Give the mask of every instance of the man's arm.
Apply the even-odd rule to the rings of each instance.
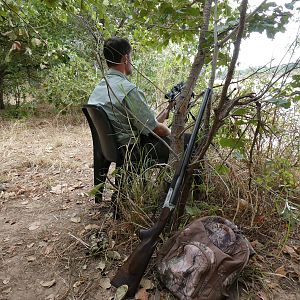
[[[141,131],[142,134],[147,134],[151,133],[151,130],[160,137],[164,137],[170,135],[171,131],[167,126],[162,123],[166,119],[166,114],[160,114],[156,119],[154,113],[151,109],[150,109],[146,103],[146,99],[144,93],[136,88],[131,91],[127,96],[126,103],[129,109],[133,112],[137,119],[132,119],[132,123],[137,129]],[[144,126],[147,125],[148,129]]]

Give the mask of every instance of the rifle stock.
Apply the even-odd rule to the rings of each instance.
[[[140,230],[139,235],[141,242],[139,245],[132,253],[121,268],[120,268],[115,276],[111,282],[113,286],[118,287],[122,285],[127,285],[128,287],[127,296],[131,297],[134,296],[139,286],[139,284],[146,269],[152,256],[157,244],[159,236],[163,230],[171,214],[171,210],[168,208],[163,208],[159,218],[157,222],[150,229],[146,230]]]
[[[134,296],[139,286],[140,281],[146,269],[154,251],[160,234],[161,234],[177,202],[183,180],[192,152],[193,148],[207,104],[210,98],[212,92],[212,88],[207,88],[204,95],[204,99],[199,112],[190,140],[184,153],[182,161],[175,173],[167,194],[162,211],[158,220],[151,229],[140,231],[139,236],[141,240],[140,244],[133,252],[125,262],[123,266],[119,270],[111,282],[113,286],[118,287],[122,285],[127,285],[128,287],[127,296]]]

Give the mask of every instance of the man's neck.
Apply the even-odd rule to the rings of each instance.
[[[124,74],[125,75],[126,75],[125,72],[125,68],[123,64],[121,65],[111,66],[110,69],[118,71]]]

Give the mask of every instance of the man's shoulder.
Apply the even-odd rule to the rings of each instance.
[[[127,94],[133,90],[137,89],[137,86],[126,78],[119,78],[121,77],[113,79],[113,83],[114,87],[116,87],[122,91],[122,90]]]

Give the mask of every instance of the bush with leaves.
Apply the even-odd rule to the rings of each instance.
[[[37,93],[36,98],[40,101],[44,101],[54,105],[57,108],[65,110],[69,107],[81,105],[87,102],[88,98],[101,76],[101,73],[96,71],[93,66],[81,58],[74,56],[71,60],[69,64],[60,64],[51,69]]]

